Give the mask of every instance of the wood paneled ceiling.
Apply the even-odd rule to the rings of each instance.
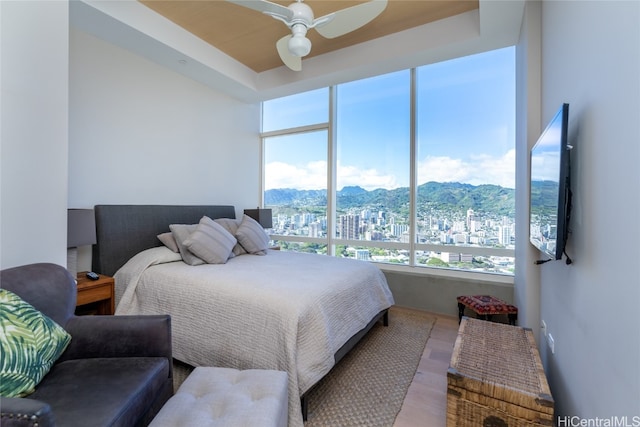
[[[289,29],[281,22],[259,12],[221,0],[139,0],[146,6],[255,71],[260,72],[283,66],[274,45],[280,38],[290,33]],[[309,31],[307,37],[312,41],[312,51],[306,58],[319,55],[422,25],[479,8],[478,0],[388,0],[387,8],[374,21],[355,31],[334,39],[325,39],[314,30]],[[305,3],[311,7],[317,17],[363,2],[351,0],[306,0]],[[292,1],[272,0],[286,6]]]

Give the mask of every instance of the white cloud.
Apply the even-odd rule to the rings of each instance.
[[[296,166],[281,162],[273,162],[265,165],[265,189],[284,188],[293,188],[302,190],[323,189],[327,188],[327,164],[323,161],[317,161],[301,166]],[[397,182],[396,176],[381,174],[375,169],[361,169],[354,166],[338,166],[338,177],[339,189],[348,186],[359,186],[368,190],[373,190],[379,188],[393,189],[403,186]]]
[[[473,157],[468,161],[446,157],[427,157],[420,161],[418,167],[418,176],[419,184],[430,181],[443,182],[457,182],[475,185],[486,184],[493,184],[508,188],[515,188],[515,150],[511,150],[501,157],[493,157],[486,155],[478,155]],[[265,189],[279,188],[312,189],[324,189],[327,185],[327,165],[325,161],[319,161],[301,165],[292,165],[280,162],[274,162],[266,164],[265,177]],[[338,166],[338,173],[339,189],[345,186],[359,186],[369,190],[380,188],[392,189],[408,185],[398,181],[397,177],[391,174],[385,174],[375,169],[363,169],[353,166]]]
[[[321,189],[326,189],[327,185],[327,165],[325,161],[318,161],[316,162],[311,162],[303,166],[297,166],[279,162],[273,162],[265,165],[265,189],[286,188],[291,188],[308,190]]]
[[[396,176],[382,174],[375,169],[360,169],[354,166],[339,166],[337,171],[338,179],[338,190],[346,186],[359,186],[367,190],[372,190],[380,188],[393,189],[401,186],[398,182]]]
[[[465,161],[461,159],[455,159],[448,157],[433,157],[429,156],[420,161],[418,167],[418,179],[420,183],[432,181],[439,182],[457,182],[475,185],[490,184],[498,185],[509,188],[515,188],[515,150],[509,150],[506,154],[500,157],[493,157],[486,155],[472,156],[471,161]]]

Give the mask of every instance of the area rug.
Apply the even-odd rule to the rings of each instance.
[[[392,307],[389,313],[389,326],[385,327],[380,323],[376,324],[357,346],[353,349],[308,393],[308,419],[305,423],[305,427],[391,427],[399,411],[416,371],[435,320],[434,316],[414,310]],[[174,366],[174,389],[178,388],[193,368],[175,361]]]
[[[413,379],[435,320],[433,316],[417,311],[393,307],[390,311],[389,327],[377,324],[348,355],[344,357],[333,370],[309,392],[308,417],[305,427],[347,427],[352,426],[391,427],[401,407],[409,386]]]

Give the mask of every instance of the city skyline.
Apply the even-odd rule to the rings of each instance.
[[[495,247],[496,241],[501,245],[509,245],[509,241],[498,235],[500,226],[511,226],[515,223],[514,200],[514,191],[493,186],[476,186],[457,184],[441,184],[433,183],[419,191],[425,197],[417,207],[415,222],[417,242],[430,233],[430,243],[435,243],[434,236],[444,243],[478,244],[482,246]],[[371,192],[355,187],[336,195],[339,201],[335,216],[336,237],[344,239],[379,241],[400,241],[401,235],[408,231],[412,221],[406,205],[407,191],[381,190]],[[324,190],[307,191],[291,190],[272,190],[265,193],[265,205],[273,210],[274,221],[273,234],[295,235],[313,237],[324,237],[329,231],[327,227],[326,194]],[[434,235],[433,230],[449,232],[452,242],[444,235]],[[463,239],[453,236],[457,234],[466,235]],[[546,190],[540,197],[546,200]]]
[[[466,216],[458,218],[449,218],[445,212],[434,212],[418,220],[417,243],[442,245],[440,250],[416,250],[415,266],[424,266],[506,274],[513,274],[515,263],[514,258],[509,256],[483,255],[470,255],[469,247],[485,247],[514,249],[515,230],[513,218],[500,218],[491,214],[476,216],[475,212],[469,209],[465,212]],[[372,246],[376,241],[410,243],[409,225],[394,224],[392,219],[388,222],[380,219],[386,215],[381,211],[366,218],[367,208],[359,212],[337,215],[336,238],[340,239],[357,240],[362,244],[340,245],[340,253],[344,256],[370,261],[399,264],[408,264],[410,260],[408,249],[385,249]],[[274,242],[282,246],[284,250],[302,250],[306,252],[326,253],[326,244],[322,243],[302,244],[284,240],[278,240],[278,236],[291,236],[327,238],[327,216],[299,212],[291,214],[277,214],[274,218]]]

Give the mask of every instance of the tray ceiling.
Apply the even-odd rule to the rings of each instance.
[[[290,33],[289,29],[281,22],[259,12],[221,0],[141,0],[141,3],[258,73],[282,66],[275,45],[277,40]],[[334,39],[325,39],[312,29],[307,35],[312,43],[311,54],[304,58],[309,58],[357,44],[473,10],[478,9],[479,5],[478,0],[389,0],[386,10],[372,22],[355,31]],[[317,17],[363,2],[361,1],[323,0],[308,0],[304,2],[311,7]],[[290,1],[274,0],[279,4],[288,5]]]

